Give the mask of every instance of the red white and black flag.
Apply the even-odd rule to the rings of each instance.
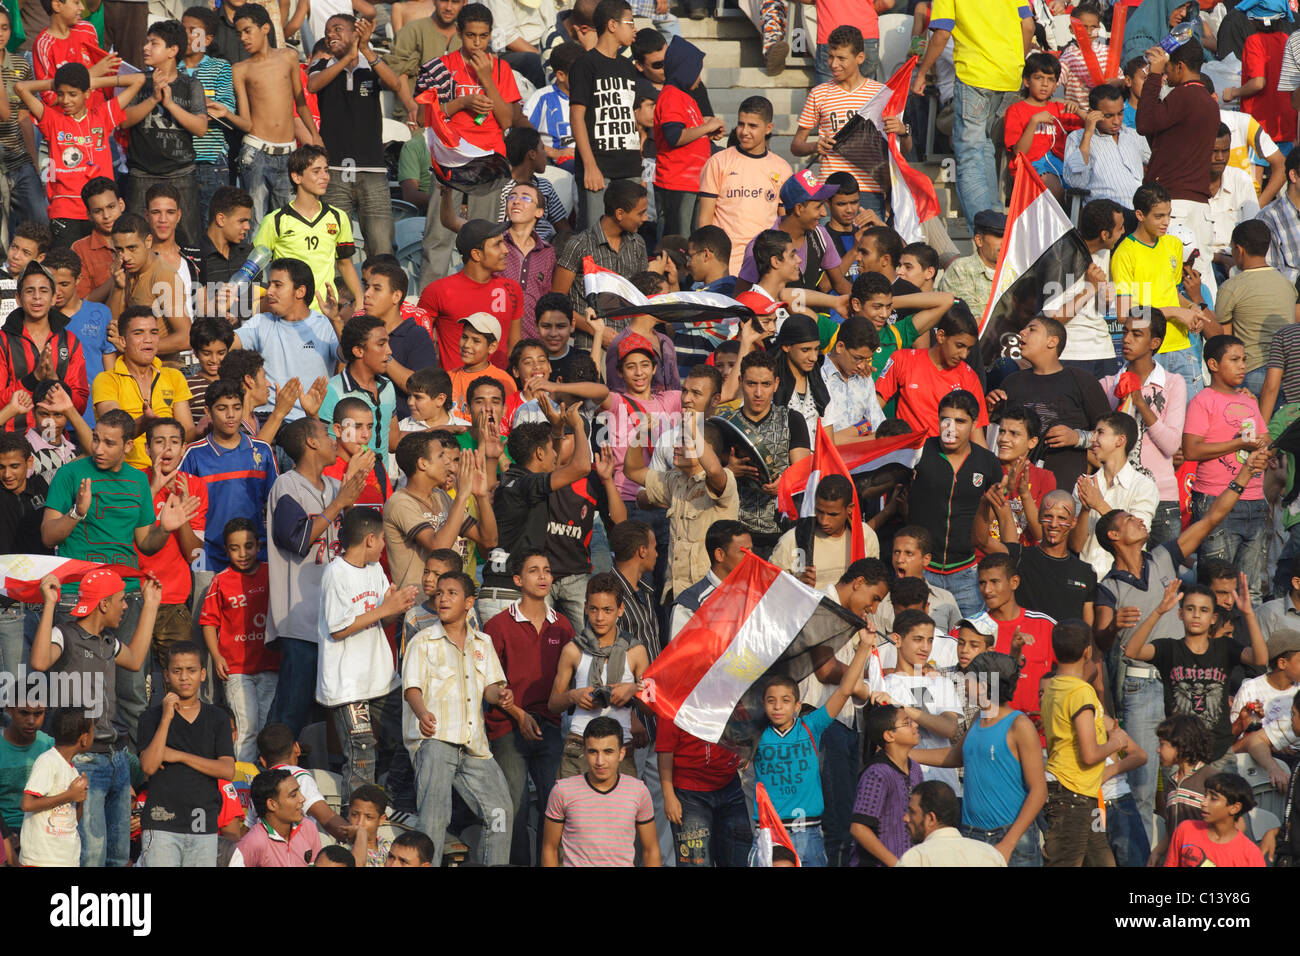
[[[779,673],[800,682],[815,670],[812,649],[826,647],[832,654],[867,624],[822,593],[751,553],[733,570],[646,670],[639,698],[659,716],[704,741],[722,744],[748,757],[766,724],[761,695],[765,680]]]
[[[138,577],[140,572],[134,568],[40,554],[0,554],[0,596],[30,604],[42,604],[44,599],[40,590],[40,580],[50,573],[56,576],[61,584],[77,583],[90,571],[109,566],[123,577]]]
[[[597,264],[591,256],[583,258],[584,295],[600,317],[617,317],[647,313],[663,321],[684,324],[726,322],[726,336],[731,335],[737,320],[754,316],[753,310],[735,299],[716,292],[698,291],[672,291],[647,297],[628,278]]]
[[[1061,308],[1063,303],[1072,301],[1082,287],[1091,256],[1084,241],[1028,161],[1019,155],[1012,160],[1015,179],[1006,230],[993,281],[993,288],[980,323],[980,352],[986,368],[1017,348],[1019,331],[1035,316]]]
[[[845,474],[851,478],[893,464],[899,464],[909,468],[914,466],[926,437],[923,433],[911,432],[899,436],[884,438],[870,438],[831,447],[834,458],[823,452],[821,461],[838,459],[844,470],[836,466],[829,469],[819,464],[817,452],[789,466],[782,474],[778,486],[778,508],[789,517],[796,518],[803,512],[794,499],[800,495],[804,496],[802,507],[812,513],[810,486],[815,496],[815,482],[811,480],[815,470],[823,474],[834,472]]]
[[[810,469],[803,486],[801,503],[796,511],[792,495],[788,498],[780,493],[786,486],[783,481],[778,487],[778,506],[783,513],[796,521],[796,541],[810,553],[815,515],[815,502],[817,488],[822,477],[839,474],[849,481],[852,492],[849,526],[850,538],[850,563],[865,557],[865,541],[862,527],[860,502],[852,475],[827,429],[819,420],[812,455],[807,460],[811,462]]]

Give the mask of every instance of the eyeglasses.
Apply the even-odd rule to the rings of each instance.
[[[530,204],[536,201],[532,195],[526,194],[515,194],[513,193],[508,196],[508,202],[522,202],[526,204]]]
[[[917,721],[910,717],[904,717],[902,721],[893,727],[894,730],[899,730],[911,727],[919,726]]]

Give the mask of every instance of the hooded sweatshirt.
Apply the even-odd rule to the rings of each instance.
[[[703,135],[682,146],[677,145],[685,130],[702,125],[705,118],[691,88],[699,79],[705,55],[699,48],[680,37],[674,37],[665,52],[665,84],[656,102],[654,113],[654,138],[657,155],[655,185],[661,189],[692,192],[699,191],[700,174],[711,153],[711,140]]]

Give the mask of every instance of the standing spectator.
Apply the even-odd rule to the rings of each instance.
[[[581,44],[566,40],[551,51],[547,65],[554,78],[553,84],[540,87],[529,97],[524,106],[524,111],[529,122],[541,135],[548,159],[572,173],[575,150],[575,141],[569,121],[569,77],[574,64],[584,53]]]
[[[1251,173],[1230,164],[1232,135],[1226,124],[1221,123],[1211,159],[1210,206],[1213,223],[1213,242],[1209,250],[1212,256],[1215,279],[1220,286],[1227,280],[1229,271],[1233,265],[1231,235],[1238,224],[1260,217],[1260,198]]]
[[[1293,144],[1297,133],[1296,109],[1287,90],[1283,89],[1280,81],[1285,49],[1291,28],[1289,15],[1285,22],[1280,19],[1258,25],[1257,31],[1246,37],[1242,53],[1241,86],[1222,90],[1221,97],[1223,103],[1239,100],[1242,111],[1254,117],[1276,143]]]
[[[918,97],[924,95],[929,72],[938,62],[951,36],[954,42],[955,79],[953,144],[956,158],[957,188],[962,210],[973,231],[973,219],[979,212],[1002,207],[998,185],[993,138],[995,123],[1014,101],[1021,84],[1020,72],[1033,41],[1034,21],[1028,6],[1014,6],[1008,2],[989,4],[974,0],[935,0],[931,8],[929,27],[931,35],[912,82],[911,92]]]
[[[114,287],[114,250],[110,240],[112,226],[126,209],[114,179],[101,175],[96,175],[85,183],[80,192],[81,214],[89,223],[88,233],[71,244],[71,249],[81,260],[82,269],[77,284],[77,294],[82,298],[95,303],[105,303]],[[111,165],[106,162],[106,167],[111,173]]]
[[[32,157],[27,151],[19,111],[24,108],[16,89],[16,84],[33,78],[33,67],[27,58],[8,49],[13,32],[14,14],[6,9],[0,12],[0,48],[3,52],[0,62],[0,73],[5,77],[5,89],[0,95],[6,100],[8,119],[0,118],[0,146],[4,149],[3,162],[4,174],[9,181],[10,205],[8,211],[10,234],[26,220],[42,224],[48,222],[47,204],[44,200],[44,190]]]
[[[369,447],[382,459],[389,449],[388,432],[396,406],[396,391],[391,381],[384,373],[391,357],[387,331],[382,320],[372,315],[360,315],[347,320],[340,336],[339,357],[342,370],[328,380],[326,395],[318,414],[323,421],[331,419],[335,406],[345,397],[358,398],[368,406],[373,416]],[[336,431],[335,438],[343,437]]]
[[[182,363],[178,361],[181,353],[189,348],[190,320],[186,295],[187,279],[181,278],[176,269],[151,250],[152,231],[146,218],[132,213],[123,213],[112,225],[111,241],[119,265],[112,272],[113,285],[106,302],[115,319],[120,323],[126,310],[142,308],[155,317],[161,333],[156,349],[156,355],[178,369]]]
[[[549,242],[555,242],[558,236],[567,240],[570,231],[566,206],[550,179],[543,175],[548,167],[548,156],[542,143],[541,134],[536,130],[526,126],[512,128],[506,135],[506,155],[513,174],[501,189],[501,198],[496,219],[503,221],[507,218],[507,200],[515,185],[532,185],[539,193],[539,205],[543,213],[537,220],[537,234]]]
[[[731,241],[728,267],[724,275],[738,275],[747,247],[759,233],[769,228],[779,215],[779,185],[792,177],[793,172],[788,162],[768,149],[768,138],[772,134],[774,113],[772,103],[763,96],[750,96],[739,104],[735,126],[736,144],[711,156],[701,172],[699,184],[698,227],[719,226]]]
[[[357,501],[374,458],[368,450],[353,458],[344,481],[323,476],[323,470],[336,460],[336,443],[323,423],[314,418],[302,418],[289,423],[280,430],[279,443],[294,463],[294,468],[276,479],[268,499],[270,620],[281,662],[280,677],[267,722],[287,724],[295,737],[307,723],[317,681],[319,646],[318,616],[322,603],[322,577],[327,564],[339,548],[338,529],[342,512]]]
[[[19,864],[24,867],[78,867],[83,843],[78,832],[84,805],[88,798],[88,780],[73,761],[88,751],[93,743],[93,720],[71,708],[57,712],[52,723],[54,746],[37,757],[23,786],[20,806],[24,814],[21,833]]]
[[[398,77],[369,44],[374,21],[354,18],[351,14],[336,14],[327,19],[325,35],[332,59],[316,61],[310,68],[306,91],[317,96],[321,117],[320,133],[330,157],[331,178],[324,197],[327,204],[349,216],[357,214],[368,256],[393,252],[393,218],[384,157],[380,97],[382,89],[399,90]]]
[[[398,76],[402,89],[409,92],[418,75],[421,66],[461,47],[461,40],[456,27],[458,15],[466,0],[433,0],[431,14],[409,19],[399,23],[395,17],[393,24],[394,34],[390,52],[384,57],[385,61]],[[420,136],[413,136],[411,140],[424,139]],[[413,114],[410,120],[417,120]]]
[[[1198,249],[1207,249],[1212,245],[1213,231],[1209,208],[1209,164],[1219,124],[1219,113],[1216,101],[1199,79],[1205,52],[1200,43],[1194,37],[1170,53],[1153,47],[1147,54],[1150,75],[1142,90],[1137,112],[1137,131],[1151,142],[1151,154],[1144,182],[1161,184],[1171,198],[1171,223],[1185,226],[1195,238]],[[1168,97],[1160,98],[1164,84],[1171,87]]]
[[[536,305],[541,297],[549,293],[554,272],[557,252],[555,247],[540,234],[540,225],[547,221],[543,214],[541,189],[532,183],[516,183],[511,187],[506,199],[506,218],[511,226],[504,235],[507,260],[504,276],[519,283],[523,291],[523,300],[519,338],[536,338]]]
[[[864,34],[865,65],[864,75],[871,78],[880,70],[878,14],[889,11],[893,6],[892,0],[882,0],[861,4],[842,3],[835,0],[820,0],[815,3],[817,29],[814,62],[814,85],[832,82],[831,51],[834,46],[830,39],[835,30],[844,25],[854,25]],[[779,75],[784,69],[792,46],[786,38],[789,6],[785,0],[765,0],[760,7],[762,47],[766,69],[770,76]]]
[[[674,38],[665,54],[665,84],[654,106],[654,135],[656,150],[655,180],[656,204],[663,235],[687,235],[693,230],[701,170],[711,154],[710,140],[726,133],[725,123],[716,116],[705,117],[692,93],[700,84],[705,54],[697,47],[682,38]]]
[[[364,270],[363,307],[366,313],[382,320],[391,353],[385,372],[396,388],[396,416],[400,421],[411,414],[408,398],[408,381],[414,372],[439,366],[439,355],[429,333],[415,318],[408,316],[403,308],[408,290],[408,278],[403,268],[394,262],[381,261]]]
[[[1130,460],[1137,443],[1138,429],[1134,418],[1121,412],[1110,412],[1101,418],[1091,436],[1090,454],[1100,463],[1096,475],[1079,477],[1074,492],[1080,505],[1079,519],[1071,533],[1071,548],[1093,567],[1099,579],[1105,578],[1113,563],[1113,555],[1100,544],[1093,532],[1099,517],[1113,510],[1120,510],[1139,519],[1150,529],[1159,501],[1159,491],[1151,477],[1138,470]]]
[[[1233,263],[1238,271],[1221,286],[1215,301],[1216,314],[1222,324],[1231,324],[1233,335],[1241,340],[1245,350],[1247,372],[1242,384],[1257,399],[1261,398],[1267,371],[1266,363],[1270,345],[1277,331],[1295,321],[1296,289],[1294,283],[1268,264],[1268,252],[1272,240],[1267,226],[1262,221],[1251,219],[1238,224],[1232,231],[1231,250]]]
[[[194,6],[185,10],[180,22],[188,39],[184,54],[178,61],[178,69],[186,75],[197,79],[202,84],[205,101],[213,100],[230,110],[236,109],[231,62],[208,54],[217,33],[220,14],[205,6]],[[198,187],[198,225],[192,226],[192,233],[210,221],[209,210],[213,196],[220,188],[229,187],[229,168],[227,139],[220,125],[209,122],[208,131],[194,139],[195,175]]]
[[[9,722],[0,738],[0,817],[11,831],[17,831],[22,827],[23,817],[21,804],[24,788],[36,759],[54,745],[53,737],[41,730],[47,711],[46,706],[18,695],[6,710]],[[18,664],[5,665],[10,674],[15,672]]]
[[[19,279],[19,300],[21,307],[10,312],[0,329],[3,345],[0,351],[0,372],[5,382],[0,394],[7,402],[17,389],[33,393],[44,382],[63,382],[78,412],[85,412],[90,397],[84,353],[78,339],[68,328],[68,317],[53,308],[53,282],[49,273],[37,262],[31,262]],[[32,422],[27,414],[19,414],[7,428],[23,433]]]
[[[1040,681],[1050,672],[1056,661],[1052,651],[1051,633],[1057,621],[1043,612],[1021,608],[1015,595],[1021,584],[1021,575],[1013,558],[1008,554],[988,554],[978,564],[978,587],[989,617],[997,627],[994,650],[1012,657],[1019,665],[1019,679],[1010,705],[1040,724],[1039,699]]]
[[[702,740],[679,729],[671,721],[662,721],[658,728],[655,745],[667,819],[671,825],[676,853],[674,865],[681,867],[746,867],[751,845],[749,817],[738,771],[741,759],[729,749]]]

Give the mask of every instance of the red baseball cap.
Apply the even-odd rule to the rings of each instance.
[[[657,363],[659,359],[658,349],[648,338],[633,332],[620,342],[618,349],[618,364],[622,362],[631,352],[643,351]]]
[[[91,613],[101,601],[126,588],[124,582],[116,571],[108,568],[99,568],[88,573],[81,579],[76,603],[69,612],[73,617],[82,618]]]

